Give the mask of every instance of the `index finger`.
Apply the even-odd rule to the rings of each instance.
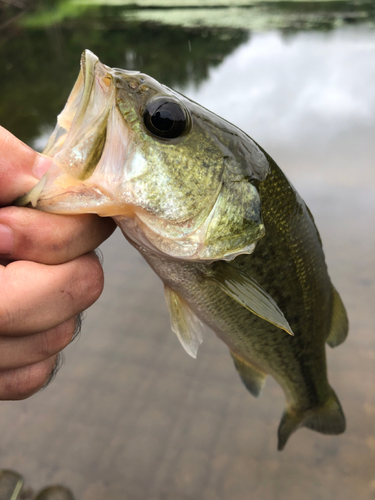
[[[117,225],[109,218],[102,218],[92,214],[72,215],[59,215],[47,213],[28,208],[18,207],[5,207],[0,210],[0,257],[12,260],[27,260],[47,264],[58,264],[66,262],[95,249],[112,234]],[[13,235],[13,249],[5,249],[4,244],[1,240],[1,226],[8,227]]]

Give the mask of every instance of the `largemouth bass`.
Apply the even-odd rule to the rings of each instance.
[[[325,343],[333,347],[343,342],[347,336],[348,322],[344,306],[328,275],[320,238],[312,216],[304,202],[271,157],[252,139],[233,125],[145,74],[108,67],[89,51],[85,51],[81,60],[81,71],[44,153],[54,159],[50,169],[32,191],[17,201],[19,205],[30,204],[38,209],[59,214],[93,213],[114,218],[128,240],[140,253],[163,281],[172,326],[186,351],[195,358],[206,324],[228,345],[236,368],[247,389],[256,397],[261,393],[267,374],[272,375],[284,390],[287,404],[278,429],[278,449],[283,449],[290,435],[301,426],[326,434],[339,434],[345,430],[345,418],[338,400],[327,379]]]

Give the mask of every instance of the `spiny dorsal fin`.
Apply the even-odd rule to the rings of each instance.
[[[329,346],[333,348],[339,345],[344,342],[347,336],[348,330],[348,320],[345,308],[340,297],[340,296],[333,286],[333,305],[331,323],[330,331],[326,341]]]
[[[284,315],[270,295],[252,278],[237,268],[227,263],[223,263],[219,266],[216,266],[214,274],[210,275],[210,279],[214,280],[224,292],[254,314],[269,322],[293,336],[294,334]]]
[[[245,386],[251,394],[255,397],[259,396],[264,385],[266,377],[266,373],[260,370],[248,362],[239,357],[231,351],[230,352],[232,357],[236,368],[239,374],[241,379]]]
[[[333,389],[329,386],[329,394],[326,400],[323,404],[302,412],[297,411],[299,410],[286,409],[283,414],[278,430],[278,450],[280,451],[284,448],[287,441],[291,434],[296,431],[299,427],[306,427],[323,434],[336,435],[344,432],[346,427],[346,421],[339,401]]]
[[[186,352],[194,358],[196,358],[198,349],[203,340],[203,335],[204,325],[184,300],[175,292],[165,284],[164,288],[166,300],[170,315],[171,327],[176,334]]]

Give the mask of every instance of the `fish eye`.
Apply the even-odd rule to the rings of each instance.
[[[189,123],[189,118],[186,110],[177,101],[165,96],[150,99],[147,103],[143,115],[144,119],[144,123],[148,131],[153,135],[160,138],[171,139],[181,136],[187,130]]]

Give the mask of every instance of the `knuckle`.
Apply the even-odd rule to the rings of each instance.
[[[86,254],[66,264],[68,270],[64,276],[63,285],[59,291],[60,295],[59,299],[61,306],[60,310],[64,312],[64,320],[83,311],[93,304],[99,297],[103,289],[104,281],[103,270],[97,258],[94,254]]]
[[[82,281],[82,291],[86,298],[89,305],[96,301],[102,293],[104,285],[104,276],[103,269],[98,259],[95,254],[89,254],[87,257],[86,264],[83,270]]]
[[[15,311],[13,311],[4,304],[0,304],[0,334],[3,335],[8,335],[13,333],[16,320],[15,315]]]
[[[66,347],[71,341],[74,336],[77,322],[77,317],[74,317],[65,322],[57,328],[57,344],[53,354],[56,354]]]
[[[71,255],[75,253],[75,248],[77,245],[77,238],[72,238],[72,233],[76,234],[77,217],[72,216],[68,217],[52,214],[55,215],[54,220],[49,219],[49,223],[51,226],[49,233],[49,238],[47,242],[48,247],[47,250],[51,255],[54,263],[60,263],[65,262],[71,259]],[[52,222],[55,226],[55,227],[52,227]],[[56,224],[57,224],[58,229],[56,229]]]
[[[74,335],[76,322],[76,318],[72,318],[50,330],[36,334],[36,351],[38,358],[43,360],[48,358],[64,349],[71,341]]]
[[[8,334],[13,332],[15,323],[16,321],[16,317],[17,311],[12,308],[8,300],[6,300],[7,296],[5,299],[0,301],[0,334],[4,334],[8,335]],[[3,289],[7,289],[9,285],[6,274],[4,269],[3,269],[0,277]]]
[[[56,356],[53,357],[41,362],[21,368],[7,371],[0,373],[0,399],[5,400],[20,400],[28,398],[42,388],[47,381],[51,373],[56,362]]]

